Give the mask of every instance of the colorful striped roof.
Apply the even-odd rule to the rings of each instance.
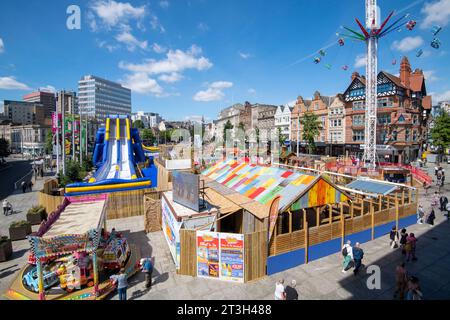
[[[259,166],[232,159],[220,162],[202,172],[202,174],[239,193],[262,204],[269,204],[277,195],[281,196],[279,209],[283,210],[297,200],[302,193],[316,181],[320,177],[296,172],[274,167],[269,167]]]

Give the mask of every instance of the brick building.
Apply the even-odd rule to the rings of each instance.
[[[426,129],[427,119],[431,109],[431,97],[427,95],[423,71],[419,69],[413,71],[407,58],[403,57],[400,66],[400,73],[398,77],[384,71],[380,71],[377,77],[378,87],[378,107],[377,116],[378,120],[377,131],[377,154],[381,161],[388,160],[394,162],[407,162],[415,160],[425,146],[426,140]],[[366,78],[355,71],[352,75],[350,84],[343,94],[345,102],[345,124],[346,128],[345,141],[345,151],[362,157],[365,131],[365,90]]]

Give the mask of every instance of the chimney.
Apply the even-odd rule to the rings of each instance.
[[[405,56],[404,56],[401,61],[400,68],[400,79],[402,84],[407,88],[411,87],[410,86],[411,67],[408,58]]]
[[[352,82],[355,78],[360,77],[360,74],[359,73],[355,71],[356,72],[353,72],[351,76],[351,77]]]

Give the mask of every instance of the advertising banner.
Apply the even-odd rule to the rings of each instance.
[[[244,283],[244,235],[240,234],[236,234],[220,233],[220,280],[234,281]]]
[[[180,254],[180,237],[179,232],[181,228],[182,222],[178,222],[175,217],[173,213],[164,196],[163,196],[161,200],[162,212],[162,227],[163,233],[169,246],[170,251],[175,263],[177,269],[179,268]]]
[[[221,233],[205,231],[197,231],[197,276],[222,280],[227,281],[244,282],[244,235],[238,234]]]
[[[215,232],[201,231],[197,231],[197,273],[198,277],[219,278],[219,234]]]

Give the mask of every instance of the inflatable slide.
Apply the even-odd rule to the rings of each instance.
[[[94,151],[93,160],[94,164],[97,169],[94,175],[88,182],[76,183],[67,185],[65,192],[66,196],[71,196],[140,189],[156,187],[157,168],[153,165],[140,171],[137,167],[138,164],[146,161],[138,130],[131,127],[132,123],[128,116],[111,115],[107,118],[105,127],[98,130],[96,137],[96,143]]]

